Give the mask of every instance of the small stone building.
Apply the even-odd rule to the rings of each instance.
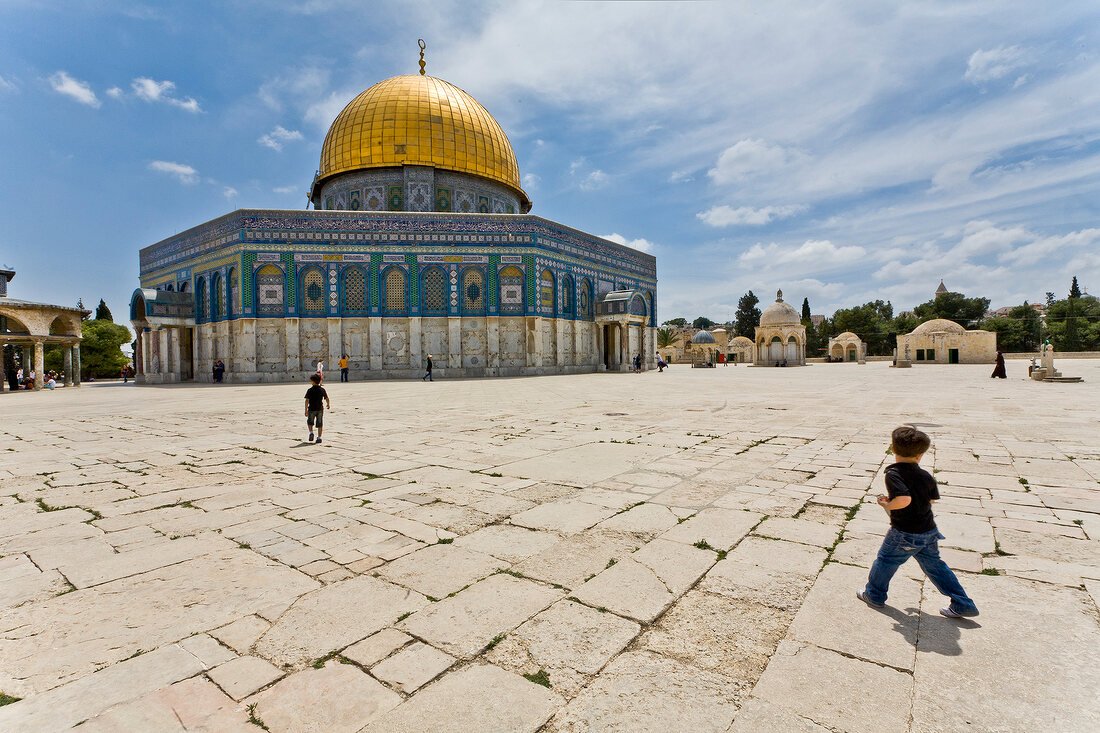
[[[727,361],[734,363],[753,363],[753,341],[743,336],[736,336],[728,342],[726,349],[727,357]]]
[[[760,324],[755,330],[756,355],[754,361],[754,366],[805,366],[806,332],[799,314],[794,307],[783,301],[782,290],[778,290],[776,301],[765,309],[761,315]]]
[[[710,332],[706,330],[701,330],[691,338],[690,354],[693,364],[704,363],[715,363],[719,352],[719,348],[714,335]]]
[[[857,362],[865,360],[867,345],[855,333],[847,331],[829,339],[827,352],[830,358],[834,361]]]
[[[996,357],[996,333],[982,330],[967,330],[953,321],[945,319],[934,319],[921,324],[910,333],[897,336],[897,358],[915,363],[963,364],[974,363],[991,363]]]

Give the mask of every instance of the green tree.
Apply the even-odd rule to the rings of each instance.
[[[1058,351],[1069,351],[1092,350],[1100,348],[1100,300],[1093,296],[1084,296],[1055,301],[1048,309],[1046,322],[1047,334]]]
[[[692,326],[697,329],[708,329],[716,325],[716,322],[704,316],[699,316],[692,322]]]
[[[808,298],[804,298],[802,306],[801,315],[801,319],[804,323],[810,319],[811,315],[811,311],[810,306],[808,302]]]
[[[88,320],[90,316],[90,312],[87,311],[82,301],[82,298],[78,298],[78,303],[77,301],[76,307],[83,312],[81,316],[82,321]]]
[[[1010,310],[1008,316],[988,318],[983,321],[982,329],[997,332],[997,348],[1002,351],[1011,352],[1026,352],[1036,350],[1040,339],[1041,329],[1041,319],[1033,307],[1025,303]]]
[[[130,362],[119,347],[131,341],[130,331],[125,327],[106,320],[93,319],[82,322],[81,363],[81,373],[83,378],[95,377],[99,378],[119,376],[121,367]]]
[[[1048,291],[1045,294],[1045,302],[1047,307],[1048,307],[1055,302],[1055,293]]]
[[[658,348],[665,348],[671,346],[675,341],[675,331],[671,328],[660,328],[656,330],[657,344]]]
[[[1069,298],[1080,298],[1082,294],[1078,284],[1077,277],[1073,275],[1071,286],[1069,293]]]
[[[113,317],[110,310],[103,299],[101,299],[95,311],[95,320],[103,320],[113,322]]]
[[[735,319],[735,331],[737,336],[743,336],[750,339],[755,339],[755,328],[759,325],[761,314],[760,309],[756,307],[760,300],[750,290],[739,299]]]
[[[687,323],[685,318],[680,317],[678,318],[670,319],[661,325],[672,326],[681,328],[686,327]]]
[[[921,322],[936,319],[945,319],[954,321],[965,328],[972,328],[980,323],[987,310],[990,302],[988,298],[967,298],[963,294],[954,292],[940,293],[935,298],[915,307],[914,311]]]
[[[891,341],[889,326],[893,318],[892,304],[888,301],[875,300],[849,309],[841,309],[835,312],[832,319],[833,325],[837,332],[851,331],[867,343],[868,355],[885,355],[891,353],[894,345]]]

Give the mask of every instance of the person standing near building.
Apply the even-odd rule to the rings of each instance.
[[[996,357],[995,368],[991,375],[991,378],[1000,378],[1004,379],[1007,378],[1003,353],[998,350]]]
[[[316,365],[316,369],[315,373],[319,378],[319,383],[323,381],[323,374],[324,364],[323,360],[318,360]]]
[[[344,352],[338,362],[341,374],[341,382],[349,382],[349,360],[348,355]]]
[[[432,377],[433,363],[432,355],[428,353],[426,360],[426,374],[422,377],[422,381],[426,380],[430,381],[434,381]]]

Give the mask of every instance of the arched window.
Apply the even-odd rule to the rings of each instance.
[[[363,313],[367,311],[367,276],[362,267],[354,266],[343,270],[343,306],[345,312],[356,313]]]
[[[257,315],[276,316],[281,316],[285,314],[285,279],[283,271],[277,266],[270,264],[259,269],[255,276],[257,311]]]
[[[446,275],[439,267],[429,267],[422,272],[421,277],[422,301],[422,309],[425,314],[445,314],[447,301]]]
[[[325,276],[322,270],[316,267],[309,267],[302,271],[300,277],[299,300],[299,308],[301,315],[323,315],[326,310]]]
[[[645,316],[646,314],[646,305],[644,299],[639,295],[634,295],[630,302],[629,310],[630,314]]]
[[[235,301],[235,297],[239,290],[239,286],[237,281],[238,275],[236,268],[230,268],[227,275],[225,287],[225,300],[226,306],[225,315],[230,318],[238,312],[238,305]]]
[[[561,284],[562,296],[561,300],[562,304],[562,315],[572,316],[574,313],[574,292],[575,288],[573,278],[569,275],[563,276]]]
[[[550,270],[546,269],[542,271],[540,278],[539,299],[540,311],[546,315],[554,315],[555,311],[555,284],[554,277]]]
[[[178,292],[183,293],[190,292],[189,281],[184,281],[179,284],[178,288]]]
[[[593,315],[593,300],[591,283],[587,278],[582,281],[579,292],[578,303],[578,314],[580,318],[587,320],[591,320]]]
[[[196,303],[195,312],[196,322],[200,322],[205,321],[207,309],[206,305],[207,295],[207,291],[205,278],[197,278],[196,293]]]
[[[215,273],[211,279],[211,320],[219,320],[224,314],[224,300],[222,288],[222,277],[220,273]]]
[[[406,311],[406,298],[407,276],[403,268],[392,266],[384,272],[383,283],[383,306],[385,315],[404,315]]]
[[[462,281],[461,296],[463,313],[467,315],[482,315],[485,311],[484,272],[479,268],[468,268],[463,272]]]
[[[499,290],[499,313],[507,315],[524,315],[524,295],[525,287],[523,271],[513,265],[501,270],[498,276]]]
[[[167,283],[169,284],[166,284],[164,289],[168,292],[172,292],[173,291],[173,287],[172,283]]]

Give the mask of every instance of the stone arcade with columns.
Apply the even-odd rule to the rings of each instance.
[[[866,358],[866,350],[867,346],[858,335],[849,330],[829,339],[827,350],[829,356],[833,361],[855,362],[864,363]]]
[[[755,328],[756,353],[753,366],[805,366],[806,330],[802,324],[798,310],[782,300],[782,291],[778,290],[776,302],[767,307],[760,316],[760,325]]]
[[[7,297],[7,284],[16,275],[12,269],[2,268],[0,272],[0,347],[6,351],[9,346],[19,351],[19,366],[27,372],[34,370],[34,390],[44,387],[45,345],[60,345],[63,355],[63,375],[66,385],[80,386],[80,360],[81,320],[89,312],[76,308],[31,302]],[[18,368],[6,353],[0,363],[4,372],[0,381],[0,391],[9,387],[9,371]]]
[[[140,286],[131,299],[131,318],[139,337],[135,358],[140,382],[210,381],[213,362],[223,360],[230,383],[303,379],[321,358],[332,368],[342,353],[349,354],[351,378],[418,376],[429,352],[444,376],[507,376],[629,369],[634,354],[642,353],[646,369],[654,367],[656,264],[653,256],[532,215],[512,146],[497,122],[469,93],[424,73],[388,78],[360,94],[336,117],[322,146],[320,167],[309,190],[313,211],[238,210],[140,250]]]

